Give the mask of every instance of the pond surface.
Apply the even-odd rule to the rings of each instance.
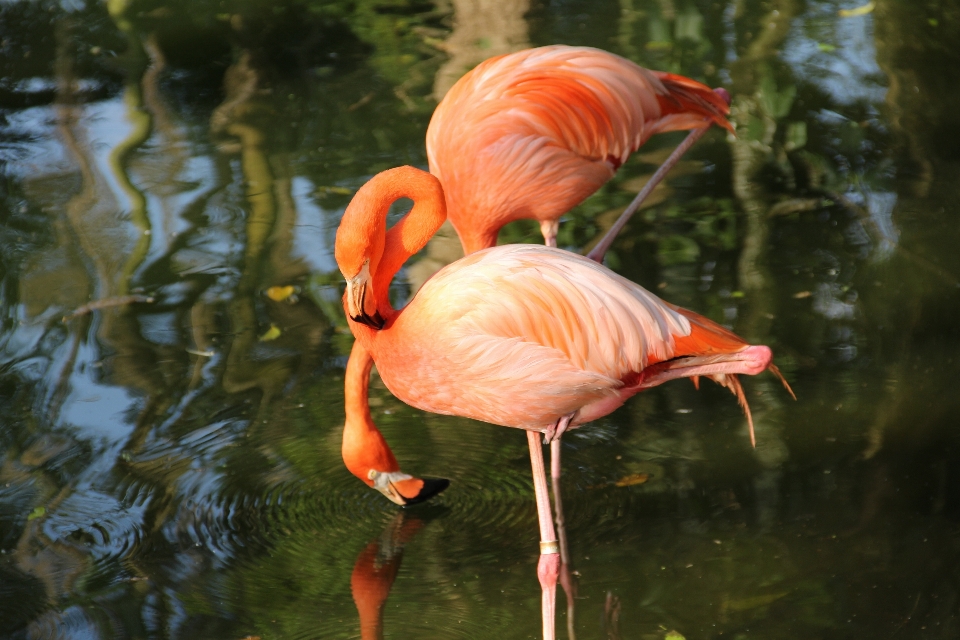
[[[348,474],[340,459],[344,365],[352,342],[339,302],[341,277],[331,255],[336,226],[351,194],[375,172],[401,164],[426,165],[423,135],[437,99],[464,72],[489,55],[550,42],[590,45],[731,90],[738,139],[713,130],[696,146],[614,245],[607,264],[665,298],[729,326],[750,341],[769,345],[799,399],[792,401],[769,374],[743,380],[759,439],[751,450],[743,414],[723,388],[677,381],[637,396],[614,414],[564,437],[564,493],[573,600],[558,589],[559,638],[960,638],[960,322],[960,47],[960,6],[957,2],[859,1],[779,0],[343,1],[124,1],[0,2],[0,605],[0,633],[17,638],[531,638],[540,635],[537,526],[525,437],[514,430],[418,412],[394,399],[374,376],[373,414],[407,472],[451,478],[451,488],[428,504],[401,511]],[[681,137],[651,140],[602,190],[563,219],[560,244],[577,251],[593,243]],[[448,233],[413,260],[394,286],[397,302],[457,251]],[[501,232],[501,241],[539,242],[536,224],[517,224]]]

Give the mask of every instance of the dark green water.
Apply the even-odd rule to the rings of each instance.
[[[743,381],[757,423],[758,447],[752,451],[736,400],[717,386],[674,382],[636,397],[615,414],[565,437],[563,489],[576,592],[571,626],[581,639],[741,638],[955,638],[960,636],[960,430],[956,382],[960,374],[960,4],[951,1],[880,0],[864,15],[840,16],[860,2],[651,0],[470,3],[464,0],[145,2],[0,2],[0,632],[11,638],[359,638],[361,621],[350,589],[354,568],[388,578],[403,556],[382,615],[384,638],[533,638],[539,635],[538,535],[525,438],[516,431],[417,412],[396,400],[374,380],[374,414],[406,471],[451,478],[452,486],[433,503],[402,512],[348,474],[339,457],[343,368],[352,340],[343,320],[332,244],[338,220],[353,191],[375,172],[404,163],[426,166],[423,136],[437,96],[483,57],[526,46],[559,43],[591,45],[730,89],[739,139],[709,133],[614,246],[609,265],[670,300],[723,322],[751,341],[770,345],[799,399],[793,403],[769,374]],[[655,139],[561,226],[560,244],[577,250],[591,243],[681,136]],[[141,300],[69,317],[85,304],[121,296]],[[505,230],[501,240],[539,241],[530,223]],[[413,279],[447,250],[439,242],[407,273]],[[296,286],[296,295],[278,302],[265,295],[270,286]],[[559,638],[568,635],[567,601],[559,590]],[[401,277],[396,298],[410,293]]]

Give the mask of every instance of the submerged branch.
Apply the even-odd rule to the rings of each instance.
[[[153,297],[141,295],[125,295],[97,300],[77,308],[71,313],[63,317],[62,321],[66,323],[73,319],[86,315],[97,310],[137,303],[152,303],[156,300]]]

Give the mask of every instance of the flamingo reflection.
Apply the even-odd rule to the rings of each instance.
[[[361,640],[380,640],[384,637],[383,616],[385,605],[399,571],[405,547],[418,533],[424,524],[421,520],[400,510],[390,521],[378,537],[365,546],[358,556],[351,575],[351,592],[359,615],[361,634]],[[560,500],[559,482],[556,478],[553,485],[559,539],[561,543],[561,562],[559,580],[565,592],[567,601],[567,632],[569,640],[576,640],[574,625],[574,614],[576,587],[569,565],[569,556],[566,545],[566,533]]]
[[[370,542],[358,556],[351,577],[351,592],[359,614],[362,640],[381,640],[383,636],[383,610],[400,567],[404,546],[413,538],[423,525],[421,520],[400,511],[390,522],[378,538]]]

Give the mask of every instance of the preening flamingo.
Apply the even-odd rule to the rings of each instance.
[[[552,45],[489,58],[462,77],[448,92],[434,112],[427,131],[426,144],[430,170],[443,184],[449,217],[467,253],[496,245],[498,229],[516,219],[538,219],[547,246],[555,246],[560,217],[608,181],[629,156],[656,133],[709,127],[712,122],[730,130],[728,101],[705,85],[680,75],[648,70],[614,54],[593,48]]]
[[[498,230],[508,222],[523,218],[539,219],[546,245],[555,246],[559,218],[609,180],[629,155],[656,133],[695,128],[702,132],[714,122],[727,129],[728,98],[691,79],[669,73],[647,70],[615,54],[593,48],[556,45],[525,50],[488,59],[461,78],[440,102],[429,124],[426,141],[430,168],[444,187],[448,215],[467,254],[496,245]],[[349,467],[348,452],[361,445],[348,434],[365,433],[380,443],[377,479],[371,484],[393,501],[404,506],[427,499],[449,484],[441,479],[417,479],[405,476],[374,425],[368,409],[367,392],[372,361],[360,341],[355,342],[345,376],[346,422],[343,456]],[[634,202],[638,204],[682,153],[674,153]],[[628,212],[590,255],[597,260],[629,216]],[[559,445],[552,446],[555,476],[559,471]],[[687,148],[700,136],[691,135],[682,147]]]
[[[406,260],[423,247],[447,217],[443,189],[437,177],[409,166],[379,173],[358,191],[346,210],[337,233],[334,255],[347,284],[343,302],[351,329],[364,350],[371,355],[386,386],[397,398],[424,411],[465,417],[527,430],[541,533],[541,554],[537,572],[543,588],[544,637],[553,638],[553,609],[559,558],[547,491],[540,434],[551,440],[561,433],[612,412],[635,393],[675,378],[707,376],[732,390],[747,408],[736,374],[757,374],[768,368],[779,376],[767,346],[751,345],[706,318],[667,303],[596,262],[559,249],[534,245],[506,245],[477,252],[447,266],[426,282],[410,303],[399,312],[390,306],[389,283]],[[342,455],[351,473],[388,494],[417,495],[424,491],[423,481],[402,474],[366,411],[366,421],[346,422]],[[387,231],[386,218],[390,205],[404,196],[415,202],[411,211]]]

